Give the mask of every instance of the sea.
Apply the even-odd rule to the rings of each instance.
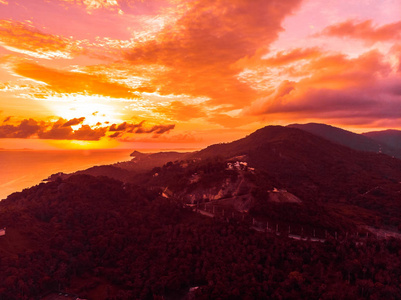
[[[0,200],[4,199],[10,194],[14,192],[18,192],[38,184],[51,175],[58,172],[71,173],[79,170],[83,170],[96,165],[102,165],[131,160],[130,155],[134,150],[123,150],[56,150],[52,151],[22,150],[11,151],[5,150],[0,151]]]

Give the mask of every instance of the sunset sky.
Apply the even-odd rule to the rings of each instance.
[[[286,125],[292,123],[320,122],[359,132],[390,128],[401,129],[401,0],[141,0],[0,0],[0,148],[13,149],[134,148],[174,149],[203,147],[213,143],[233,141],[267,125]]]

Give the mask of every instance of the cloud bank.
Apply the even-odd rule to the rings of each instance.
[[[113,124],[110,126],[103,127],[99,125],[93,127],[83,124],[85,117],[68,120],[60,118],[56,121],[38,121],[31,118],[22,120],[15,124],[5,124],[11,120],[6,118],[0,128],[0,138],[34,138],[41,139],[70,140],[97,141],[105,137],[116,139],[121,139],[132,138],[134,134],[152,134],[153,139],[163,134],[168,133],[175,128],[174,124],[167,125],[159,124],[160,125],[145,126],[143,121],[137,124],[131,124],[126,122],[119,124]],[[79,129],[73,129],[72,126],[80,125]]]

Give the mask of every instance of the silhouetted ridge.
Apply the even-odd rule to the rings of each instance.
[[[309,123],[307,124],[294,124],[288,125],[288,127],[301,129],[341,145],[349,147],[356,150],[374,152],[379,152],[382,147],[378,142],[373,140],[368,137],[348,131],[343,129],[328,125],[324,124],[314,123]]]
[[[335,143],[300,129],[288,127],[274,126],[267,126],[242,139],[231,143],[214,145],[207,148],[194,155],[203,158],[218,156],[228,158],[245,155],[249,165],[265,172],[276,182],[286,187],[290,187],[292,192],[302,199],[318,199],[322,201],[345,199],[349,200],[359,195],[358,189],[362,191],[366,191],[376,186],[380,177],[389,182],[401,182],[401,161],[377,153],[361,152]]]
[[[388,130],[380,131],[376,131],[363,133],[363,137],[364,136],[368,137],[380,143],[385,144],[389,146],[397,149],[401,149],[401,131],[397,130],[390,129]]]
[[[197,156],[202,157],[207,157],[217,155],[227,157],[242,155],[246,155],[250,153],[264,149],[275,143],[278,143],[290,140],[294,142],[297,140],[301,142],[299,135],[306,134],[298,129],[287,128],[280,126],[267,126],[257,130],[253,133],[247,136],[246,137],[230,143],[218,144],[210,146],[205,149],[198,152]]]

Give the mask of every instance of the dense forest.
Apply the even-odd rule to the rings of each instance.
[[[395,239],[379,240],[371,238],[365,239],[327,239],[324,243],[292,240],[286,237],[252,230],[246,224],[232,220],[228,221],[200,216],[177,201],[160,197],[160,190],[156,188],[146,188],[124,183],[105,177],[94,177],[86,175],[76,175],[64,180],[58,180],[37,186],[12,195],[0,203],[0,226],[7,226],[7,234],[0,238],[0,299],[39,299],[49,291],[67,291],[88,299],[318,299],[401,299],[401,242]]]

